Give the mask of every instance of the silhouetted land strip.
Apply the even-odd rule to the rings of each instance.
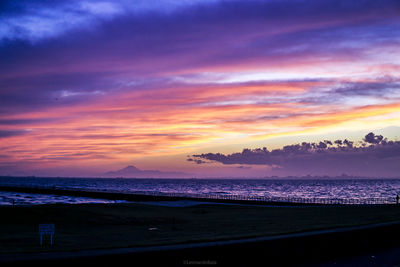
[[[338,205],[358,205],[369,204],[373,205],[390,204],[395,204],[396,202],[395,196],[387,198],[350,199],[352,198],[339,199],[335,198],[306,198],[284,197],[243,196],[239,195],[194,194],[178,193],[162,193],[158,192],[138,193],[131,192],[133,193],[110,192],[98,191],[78,190],[54,188],[30,187],[0,186],[0,191],[21,192],[26,193],[49,194],[96,198],[114,200],[141,201],[171,201],[182,200],[205,201],[210,201],[220,203],[254,204],[269,205],[287,205],[291,206],[296,205],[320,205],[331,204]]]
[[[243,240],[243,238],[272,237],[286,234],[301,233],[331,229],[400,221],[400,208],[392,205],[373,206],[316,206],[278,207],[223,205],[202,205],[190,207],[164,207],[128,203],[122,204],[49,205],[29,206],[0,206],[0,250],[2,254],[44,252],[71,251],[95,249],[142,247],[230,240]],[[166,266],[170,263],[183,264],[183,260],[209,260],[227,264],[240,263],[244,266],[251,266],[257,262],[282,262],[286,263],[328,259],[333,256],[360,253],[370,250],[392,246],[398,242],[400,235],[400,224],[392,223],[377,227],[328,232],[311,235],[299,235],[290,237],[239,243],[230,243],[214,246],[192,247],[169,250],[155,250],[133,254],[120,252],[119,254],[73,259],[68,261],[108,262],[110,264],[115,261],[122,263],[124,259],[133,262],[141,261]],[[54,248],[43,248],[39,246],[38,223],[54,223],[56,230]]]

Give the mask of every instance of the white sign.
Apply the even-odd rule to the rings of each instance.
[[[55,231],[55,225],[53,224],[39,224],[39,234],[49,235],[53,235]]]
[[[55,225],[53,224],[39,224],[40,243],[40,245],[43,245],[43,237],[46,236],[50,236],[50,244],[52,247],[53,243],[53,237],[55,230]]]

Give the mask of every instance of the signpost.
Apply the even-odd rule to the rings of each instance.
[[[53,244],[53,238],[55,230],[55,225],[53,224],[39,224],[39,225],[40,245],[43,246],[43,242],[45,237],[48,236],[50,239],[50,246],[54,245]]]

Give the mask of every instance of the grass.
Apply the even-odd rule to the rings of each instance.
[[[273,207],[209,205],[202,205],[191,207],[166,207],[137,204],[101,204],[67,205],[58,204],[23,207],[0,207],[0,253],[76,250],[83,249],[126,247],[170,244],[274,235],[338,227],[370,224],[375,223],[400,220],[400,207],[392,206],[345,206]],[[54,223],[56,228],[55,241],[55,246],[51,248],[41,248],[39,244],[38,223]],[[149,228],[158,228],[150,232]]]

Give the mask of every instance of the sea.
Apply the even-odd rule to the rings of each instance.
[[[400,179],[334,179],[318,178],[306,179],[302,178],[294,179],[221,179],[168,179],[104,178],[56,178],[34,177],[0,177],[0,186],[11,186],[41,188],[51,188],[77,190],[147,194],[172,194],[193,195],[244,196],[282,198],[299,198],[308,199],[312,198],[343,199],[393,198],[400,193]],[[51,195],[35,196],[39,194],[29,194],[6,192],[0,192],[0,205],[10,204],[10,199],[27,204],[68,203],[108,203],[116,201]]]

